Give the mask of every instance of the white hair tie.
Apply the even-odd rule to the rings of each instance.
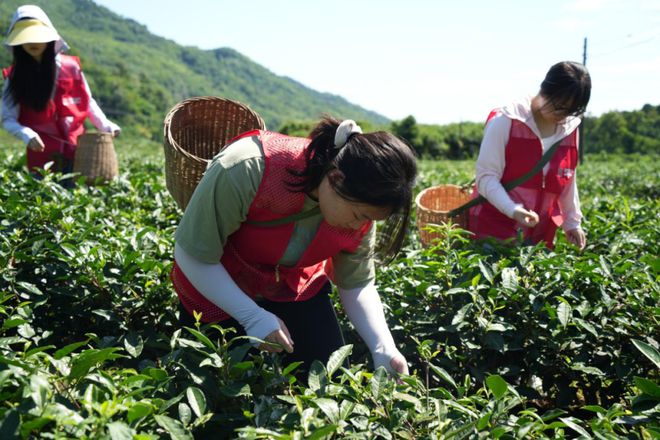
[[[345,145],[349,138],[352,134],[357,133],[361,134],[362,130],[360,126],[353,120],[348,119],[341,122],[336,131],[334,140],[334,144],[337,149],[341,148]]]

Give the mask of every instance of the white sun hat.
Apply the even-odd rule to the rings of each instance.
[[[55,41],[55,49],[56,53],[68,50],[68,46],[54,27],[46,14],[40,7],[32,5],[24,5],[18,7],[12,18],[5,43],[8,47],[29,43],[45,43]]]

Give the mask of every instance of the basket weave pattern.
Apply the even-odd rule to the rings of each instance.
[[[419,235],[423,245],[427,246],[431,245],[433,241],[443,238],[441,233],[428,231],[424,228],[429,224],[434,224],[438,225],[449,222],[450,218],[448,212],[462,205],[470,200],[471,196],[469,192],[458,186],[454,185],[441,185],[424,189],[417,196],[415,201],[416,205],[416,219]],[[461,228],[466,229],[467,227],[468,211],[466,210],[451,218],[452,222]]]
[[[197,97],[184,100],[173,107],[164,119],[164,142],[166,186],[180,208],[184,210],[188,203],[209,162],[231,139],[244,132],[256,129],[265,129],[264,121],[260,116],[245,105],[228,99],[216,97]]]
[[[111,133],[86,133],[78,136],[78,144],[75,154],[73,171],[85,176],[87,185],[93,185],[97,183],[106,182],[115,178],[118,174],[118,163],[113,141],[113,137]]]

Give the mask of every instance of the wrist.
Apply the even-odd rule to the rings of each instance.
[[[236,320],[244,328],[246,335],[264,340],[271,332],[279,329],[280,327],[277,317],[261,307],[257,306],[257,308],[248,315]]]

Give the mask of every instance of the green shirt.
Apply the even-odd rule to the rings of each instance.
[[[239,140],[224,149],[213,159],[196,189],[186,209],[175,235],[176,242],[188,253],[200,261],[211,264],[219,262],[228,237],[237,230],[246,219],[249,208],[256,194],[263,176],[265,164],[261,144],[257,136]],[[347,289],[365,286],[375,278],[375,265],[372,257],[375,240],[375,223],[363,240],[355,253],[341,252],[332,258],[335,282],[339,286]],[[323,219],[321,213],[295,222],[293,233],[289,243],[279,263],[284,266],[293,266],[300,258],[314,237]],[[316,207],[318,202],[305,195],[303,212]]]

